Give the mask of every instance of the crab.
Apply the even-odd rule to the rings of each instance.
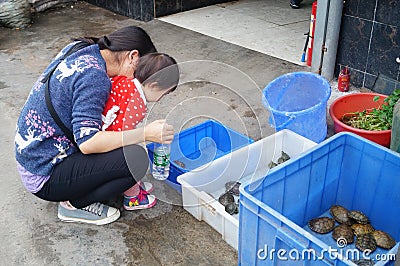
[[[329,232],[333,230],[335,226],[335,220],[331,218],[327,217],[318,217],[320,218],[316,218],[309,220],[308,225],[311,230],[317,233],[324,234]]]
[[[354,235],[353,231],[350,226],[349,226],[345,224],[341,224],[337,226],[333,229],[332,236],[335,240],[338,240],[339,238],[343,238],[345,239],[347,244],[353,243],[354,241]]]
[[[396,244],[396,242],[390,235],[383,231],[379,230],[375,230],[372,234],[376,242],[377,246],[385,249],[389,249],[393,248]]]
[[[330,209],[330,213],[332,216],[338,223],[343,224],[350,225],[353,223],[351,218],[349,216],[349,211],[345,208],[339,205],[332,205]]]
[[[368,234],[363,234],[359,236],[357,236],[355,245],[356,247],[357,248],[363,252],[367,250],[369,250],[371,253],[376,250],[377,246],[376,242],[372,234],[370,233],[366,233]]]

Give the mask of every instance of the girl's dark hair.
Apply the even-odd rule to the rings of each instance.
[[[140,56],[150,53],[157,52],[157,51],[150,37],[142,28],[135,26],[128,26],[101,37],[88,37],[78,38],[74,41],[82,41],[91,44],[98,44],[100,49],[101,50],[108,49],[112,51],[127,51],[138,50]]]
[[[167,89],[172,88],[171,92],[175,90],[179,82],[179,69],[176,60],[172,57],[166,54],[162,53],[150,53],[140,58],[140,61],[138,65],[134,74],[134,77],[138,79],[138,81],[144,85],[156,82],[159,87],[163,89]]]

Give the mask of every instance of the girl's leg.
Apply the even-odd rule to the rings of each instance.
[[[82,208],[94,203],[110,199],[121,194],[126,190],[131,187],[139,180],[143,178],[146,173],[148,166],[148,159],[146,151],[140,145],[132,145],[105,153],[85,155],[79,152],[68,157],[62,162],[56,166],[50,178],[43,187],[36,195],[44,200],[53,201],[69,201],[75,208]]]

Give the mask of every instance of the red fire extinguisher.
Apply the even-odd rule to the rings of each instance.
[[[348,67],[344,67],[340,72],[338,78],[338,90],[342,92],[346,92],[349,91],[350,81],[350,73]]]
[[[317,1],[314,1],[312,5],[311,20],[310,24],[309,37],[307,53],[307,60],[306,64],[309,66],[311,66],[312,58],[312,54],[314,38],[314,34],[316,21],[317,3]]]

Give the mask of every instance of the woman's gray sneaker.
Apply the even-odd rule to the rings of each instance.
[[[60,204],[58,206],[58,218],[65,222],[76,222],[100,225],[108,224],[116,220],[120,217],[120,212],[118,209],[99,203],[94,203],[84,208],[72,210],[68,209],[64,207]]]

